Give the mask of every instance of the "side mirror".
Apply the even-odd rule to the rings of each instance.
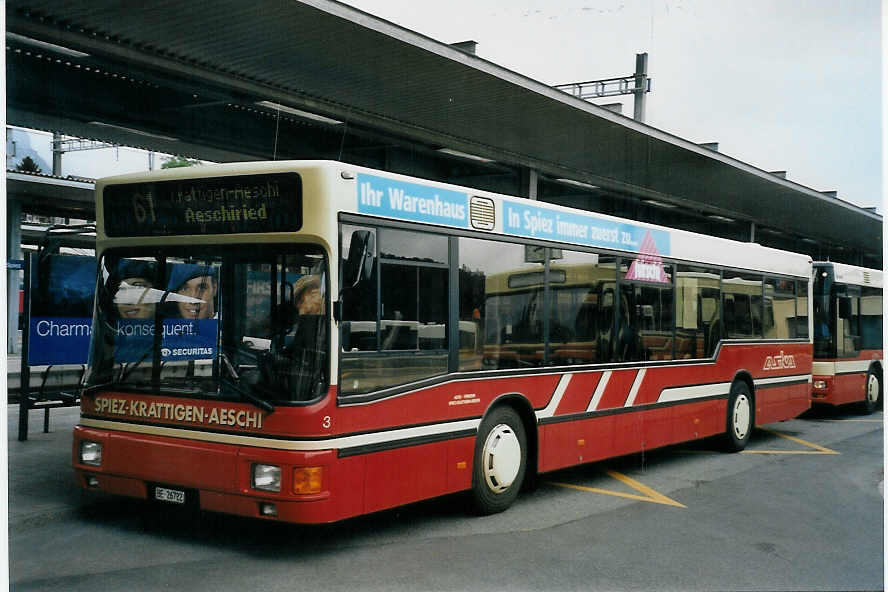
[[[839,317],[843,319],[849,319],[852,317],[852,313],[851,298],[847,297],[841,297],[838,299],[839,307]]]
[[[343,288],[354,288],[358,283],[371,277],[373,269],[373,261],[375,254],[375,234],[367,230],[357,230],[352,233],[350,241],[349,254],[342,271],[343,283]]]

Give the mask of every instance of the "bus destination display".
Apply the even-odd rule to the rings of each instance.
[[[200,234],[298,231],[302,224],[301,178],[295,172],[266,175],[248,175],[202,179],[191,179],[105,186],[104,192],[104,220],[107,236],[156,236]]]

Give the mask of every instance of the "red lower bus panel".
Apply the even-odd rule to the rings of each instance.
[[[108,473],[149,478],[156,483],[170,483],[188,487],[200,487],[211,490],[234,490],[237,486],[237,447],[177,439],[167,441],[154,437],[112,432],[103,460],[103,466]]]
[[[96,489],[109,494],[145,499],[148,496],[146,483],[143,481],[109,475],[101,474],[91,471],[75,472],[75,478],[78,484],[85,489]],[[87,478],[95,478],[99,484],[95,486],[90,486],[87,482]]]
[[[814,381],[826,381],[826,389],[813,389],[812,395],[814,402],[839,405],[863,401],[866,394],[866,384],[867,372],[860,373],[850,373],[831,376],[813,376]]]
[[[636,452],[642,449],[650,449],[709,436],[724,432],[726,423],[726,404],[723,399],[661,408],[640,412],[611,415],[578,421],[548,424],[540,427],[540,439],[545,441],[545,446],[541,446],[540,472],[545,472]]]
[[[149,484],[198,490],[201,509],[262,518],[260,503],[274,503],[277,514],[275,519],[303,523],[325,523],[466,489],[471,486],[474,438],[466,438],[338,459],[334,451],[300,452],[198,442],[147,435],[89,429],[78,426],[75,430],[74,463],[78,483],[84,488],[144,499],[150,495]],[[298,495],[290,492],[293,467],[320,466],[324,469],[323,491],[315,494]],[[281,493],[259,491],[251,488],[251,466],[258,462],[282,466],[282,489]],[[76,455],[79,441],[84,439],[103,442],[102,466],[96,467],[79,464]],[[95,477],[98,484],[91,487],[86,480],[87,476]]]
[[[875,350],[869,349],[860,351],[856,357],[850,358],[821,359],[815,360],[813,376],[812,395],[812,402],[833,405],[841,405],[862,402],[866,397],[866,386],[869,367],[881,373],[883,354],[882,350]],[[824,383],[822,387],[815,386],[819,383]]]
[[[149,484],[199,491],[200,508],[261,518],[259,503],[270,502],[276,505],[278,520],[311,523],[330,522],[363,513],[364,473],[364,458],[336,459],[333,451],[303,452],[247,447],[225,444],[196,442],[164,437],[93,429],[76,426],[74,432],[73,461],[77,482],[84,488],[145,499],[150,493]],[[280,492],[263,492],[251,488],[251,466],[256,462],[275,464],[282,467],[282,486]],[[292,492],[293,468],[319,465],[323,470],[322,492],[300,495]],[[77,456],[79,442],[84,439],[103,443],[103,457],[101,467],[79,464]],[[98,484],[90,486],[86,476],[94,477]]]
[[[366,455],[365,505],[364,512],[369,513],[466,489],[471,486],[472,466],[474,450],[474,438],[463,438],[458,440],[420,445]]]
[[[795,417],[810,408],[810,385],[806,382],[804,383],[782,387],[758,389],[755,394],[756,410],[755,425],[762,425]]]

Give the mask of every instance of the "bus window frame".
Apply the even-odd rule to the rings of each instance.
[[[287,257],[303,246],[313,247],[322,255],[324,263],[324,322],[329,325],[332,319],[331,274],[331,254],[321,243],[308,241],[300,242],[247,242],[243,243],[215,242],[202,243],[197,247],[189,243],[176,241],[167,244],[150,246],[142,245],[134,247],[123,245],[109,247],[96,254],[98,270],[102,269],[102,262],[109,256],[120,258],[120,251],[128,253],[125,258],[154,257],[159,263],[156,272],[157,276],[165,279],[170,256],[181,257],[174,249],[196,249],[197,257],[204,256],[208,253],[213,256],[213,248],[223,249],[218,254],[223,262],[229,256],[223,253],[241,252],[238,246],[264,250],[273,257]],[[324,386],[317,397],[301,400],[271,399],[275,406],[303,407],[316,404],[328,396],[332,382],[331,367],[331,355],[332,341],[328,328],[324,352],[326,361],[323,368]],[[149,386],[140,389],[125,383],[115,386],[125,392],[147,393],[161,395],[170,391],[160,384],[160,374],[164,363],[158,358],[151,360],[152,378]],[[234,296],[229,290],[222,291],[222,276],[220,273],[217,298],[220,332],[224,330],[225,321],[230,306],[226,306]],[[236,398],[223,398],[205,395],[186,395],[176,393],[177,397],[236,402],[243,400]],[[96,281],[97,304],[104,287],[100,273]],[[220,359],[218,355],[213,361],[213,375],[220,373]],[[160,348],[160,335],[155,324],[155,350]],[[155,314],[154,323],[161,321],[164,316]],[[93,315],[101,314],[97,305]],[[97,354],[91,350],[90,360]],[[241,264],[247,260],[239,256]],[[217,338],[217,343],[224,343]],[[271,296],[276,299],[275,292]]]
[[[623,361],[614,360],[571,366],[552,366],[547,356],[539,367],[523,369],[458,370],[459,339],[451,334],[458,329],[458,271],[460,262],[458,241],[461,237],[551,249],[564,249],[610,257],[629,263],[638,256],[634,253],[506,235],[495,234],[467,229],[459,229],[371,217],[347,212],[339,212],[337,221],[339,246],[343,244],[342,225],[348,225],[375,228],[389,228],[423,233],[428,232],[449,237],[452,241],[449,263],[451,274],[448,288],[449,328],[448,350],[450,362],[446,373],[421,379],[417,381],[366,392],[344,395],[341,390],[342,363],[343,355],[384,354],[380,349],[370,352],[343,352],[340,343],[338,371],[340,387],[338,397],[343,403],[355,404],[380,399],[451,380],[455,375],[482,373],[545,373],[557,368],[570,368],[574,371],[599,368],[603,366],[655,366],[685,363],[706,363],[715,360],[722,343],[765,342],[763,326],[764,312],[765,278],[806,282],[810,278],[714,264],[703,261],[662,257],[662,264],[672,266],[671,288],[673,295],[673,357],[669,360],[647,361]],[[675,278],[679,266],[702,268],[709,272],[719,272],[718,319],[722,334],[712,351],[700,358],[679,359],[675,358],[677,301],[678,295]],[[760,335],[749,337],[729,337],[725,334],[724,311],[724,282],[726,273],[753,274],[759,278],[760,318]],[[547,325],[544,331],[545,356],[549,355],[548,314],[544,318]],[[806,336],[775,340],[790,343],[802,343],[810,341]],[[638,283],[621,279],[617,273],[614,293],[619,294],[621,283]],[[546,301],[548,306],[549,281],[547,263],[545,281]],[[613,317],[614,329],[619,325],[619,311],[616,306]],[[379,265],[380,258],[377,253],[375,265]],[[798,311],[798,294],[796,294],[796,307]]]

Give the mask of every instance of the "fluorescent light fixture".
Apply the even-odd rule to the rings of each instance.
[[[706,216],[712,220],[721,222],[730,223],[734,222],[735,220],[731,218],[719,215],[714,214],[710,214]]]
[[[66,47],[34,39],[18,34],[7,32],[6,35],[7,39],[37,48],[57,53],[71,57],[79,58],[88,57],[90,54],[71,49]]]
[[[804,238],[799,239],[803,242],[811,244],[817,244],[817,241],[806,237],[802,237]]]
[[[555,181],[560,183],[591,190],[599,189],[598,186],[587,183],[565,178],[556,178]]]
[[[260,101],[255,103],[255,105],[307,119],[322,123],[334,125],[339,125],[344,122],[317,114],[305,111],[270,101]]]
[[[90,121],[88,124],[116,130],[151,138],[177,142],[179,139],[174,137],[157,134],[136,129],[97,121]]]
[[[471,160],[487,163],[491,163],[495,162],[494,160],[479,156],[447,148],[439,148],[437,152],[448,155]]]
[[[643,202],[649,205],[661,208],[672,209],[677,207],[677,205],[669,203],[659,201],[651,199],[644,199]]]

